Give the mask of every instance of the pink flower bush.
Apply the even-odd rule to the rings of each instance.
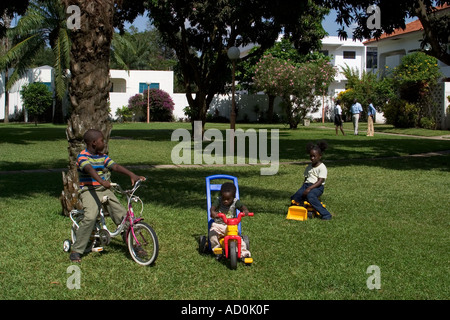
[[[146,90],[141,94],[137,94],[131,97],[128,102],[128,108],[133,111],[133,117],[135,121],[142,121],[146,119],[147,109],[147,97],[149,97],[149,101],[150,113],[151,121],[172,121],[173,115],[172,115],[174,108],[174,103],[172,99],[168,93],[162,90],[158,89],[149,89],[151,90]]]

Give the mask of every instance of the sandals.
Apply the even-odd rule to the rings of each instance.
[[[79,253],[75,252],[71,252],[70,257],[70,259],[72,262],[79,263],[81,262],[81,255]]]

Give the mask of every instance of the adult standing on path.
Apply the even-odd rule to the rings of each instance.
[[[376,112],[371,100],[369,100],[368,113],[368,127],[367,136],[374,136],[374,120]]]
[[[341,109],[340,102],[340,100],[336,100],[336,104],[334,110],[334,115],[335,113],[334,119],[334,123],[336,127],[336,135],[338,135],[338,129],[339,127],[341,131],[344,136],[345,136],[345,134],[343,130],[342,107]]]
[[[354,135],[358,135],[358,129],[360,114],[363,110],[361,105],[357,100],[355,97],[354,102],[354,103],[351,108],[352,118],[354,130]]]

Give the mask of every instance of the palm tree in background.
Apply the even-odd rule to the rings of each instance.
[[[4,86],[5,101],[4,108],[4,122],[7,123],[9,122],[9,90]],[[9,49],[10,43],[9,39],[6,35],[0,39],[1,44],[0,47],[0,56],[4,56]],[[0,74],[5,71],[4,81],[8,83],[9,71],[8,73],[9,65],[1,65],[0,63]],[[6,11],[2,17],[2,18],[5,28],[10,28],[11,20],[11,19],[7,13]]]
[[[55,56],[54,64],[56,103],[57,117],[58,122],[62,120],[62,100],[66,93],[68,78],[68,70],[70,66],[70,55],[71,43],[69,35],[69,31],[66,27],[66,15],[63,4],[58,0],[43,0],[39,1],[33,0],[30,3],[25,15],[20,18],[16,27],[12,28],[7,31],[7,36],[12,42],[12,46],[3,57],[0,58],[0,68],[11,66],[15,67],[6,84],[6,89],[9,90],[14,84],[18,80],[22,77],[33,64],[33,60],[40,51],[47,46],[51,47]]]
[[[111,45],[111,69],[134,70],[172,70],[177,62],[174,51],[166,47],[162,42],[159,32],[155,29],[140,32],[132,25],[129,30],[122,34],[118,33],[114,33]]]
[[[131,70],[135,70],[148,69],[148,65],[147,61],[148,55],[148,50],[144,49],[146,48],[142,46],[141,47],[139,42],[135,41],[134,37],[128,33],[124,33],[122,36],[120,33],[114,33],[111,44],[111,60],[110,65],[111,69]]]

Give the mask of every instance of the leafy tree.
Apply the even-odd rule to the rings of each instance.
[[[31,1],[25,15],[21,17],[16,27],[9,29],[6,35],[12,40],[13,45],[4,56],[0,57],[0,66],[3,68],[9,66],[14,66],[14,70],[6,83],[6,88],[10,89],[15,82],[21,78],[34,63],[34,58],[45,48],[47,44],[52,48],[54,56],[55,87],[56,95],[58,99],[57,108],[59,115],[59,120],[62,121],[62,100],[66,92],[67,86],[67,71],[69,67],[71,42],[70,44],[69,33],[66,27],[66,17],[64,9],[59,0],[43,0],[39,1]]]
[[[295,47],[291,39],[287,38],[282,38],[281,40],[276,42],[273,46],[264,52],[264,56],[269,55],[275,58],[291,63],[296,66],[300,66],[302,63],[313,60],[329,59],[322,54],[312,50],[319,49],[312,44],[311,43],[309,52],[305,54],[301,54]],[[239,67],[237,77],[240,89],[246,89],[252,92],[257,88],[253,84],[253,77],[255,74],[257,62],[262,58],[257,52],[258,48],[256,47],[249,52],[249,58],[239,64]],[[268,104],[267,119],[270,123],[273,119],[273,115],[274,101],[276,97],[270,89],[265,92],[268,96]]]
[[[239,1],[224,0],[219,2],[210,0],[199,1],[191,0],[187,1],[169,0],[153,0],[148,2],[148,8],[154,24],[159,31],[165,43],[170,47],[174,49],[178,58],[190,111],[192,121],[201,120],[204,125],[207,110],[215,94],[225,92],[225,83],[230,82],[231,71],[227,51],[228,47],[257,43],[261,52],[272,46],[280,33],[283,29],[286,36],[292,35],[297,49],[308,51],[315,45],[319,46],[322,36],[317,30],[323,30],[321,24],[321,18],[326,10],[315,5],[313,1],[289,2],[280,2],[265,0]]]
[[[6,33],[10,26],[8,22],[16,15],[23,15],[26,11],[28,7],[29,0],[17,0],[15,1],[1,1],[0,4],[0,39],[4,37]]]
[[[131,121],[133,117],[133,113],[131,109],[127,106],[122,106],[122,107],[117,109],[116,112],[116,116],[119,122],[126,122]]]
[[[115,33],[112,40],[111,63],[110,67],[114,69],[137,70],[146,70],[150,69],[155,70],[165,70],[172,69],[176,62],[173,50],[168,50],[162,43],[158,31],[155,29],[138,32],[136,28],[132,27],[131,26],[130,31],[125,31],[123,34]]]
[[[37,126],[38,116],[42,114],[52,105],[53,101],[53,97],[51,93],[46,85],[42,83],[37,82],[23,86],[20,92],[23,102],[25,108],[30,115],[34,117],[36,127]]]
[[[393,73],[393,84],[397,91],[397,98],[392,101],[386,108],[385,115],[389,123],[393,124],[398,127],[426,127],[430,129],[436,129],[437,125],[436,114],[434,106],[434,102],[431,95],[431,90],[436,84],[438,79],[442,76],[436,58],[427,55],[421,52],[416,52],[411,54],[404,56],[400,65],[396,67]]]
[[[280,96],[283,100],[283,104],[286,114],[288,123],[291,129],[297,128],[298,124],[305,118],[308,112],[313,112],[317,111],[318,103],[316,96],[321,94],[329,85],[334,80],[335,70],[328,60],[324,59],[295,64],[292,62],[273,57],[270,53],[260,60],[256,67],[255,75],[253,79],[255,87],[266,92],[267,95]]]
[[[414,52],[414,53],[404,56],[400,65],[394,69],[393,77],[395,86],[399,89],[401,97],[413,103],[417,102],[424,96],[430,93],[431,88],[437,84],[437,81],[442,75],[439,68],[437,59],[429,56],[422,52]]]
[[[352,104],[355,98],[360,102],[362,106],[368,106],[370,100],[376,109],[382,111],[387,101],[391,100],[396,96],[393,87],[393,83],[392,78],[388,77],[380,78],[377,73],[362,71],[361,76],[359,71],[355,67],[354,69],[347,66],[341,69],[341,71],[348,81],[346,85],[346,90],[338,94],[337,99],[341,101],[344,113],[349,113]],[[363,113],[363,117],[367,116]]]

